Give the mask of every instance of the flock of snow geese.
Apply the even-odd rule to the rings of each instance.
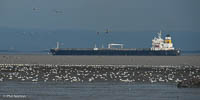
[[[132,83],[137,82],[146,82],[150,83],[165,82],[177,82],[185,80],[194,79],[200,79],[200,69],[199,67],[191,66],[166,66],[134,65],[62,65],[40,64],[0,64],[0,82],[9,81],[15,81],[36,82],[128,82]]]

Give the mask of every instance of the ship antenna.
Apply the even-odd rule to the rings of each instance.
[[[102,43],[102,48],[104,48],[104,45]]]
[[[158,38],[161,38],[162,33],[161,29],[160,32],[158,34]]]
[[[59,49],[60,48],[60,44],[61,43],[57,42],[57,47],[55,48]]]
[[[96,44],[95,43],[95,48],[97,48]]]

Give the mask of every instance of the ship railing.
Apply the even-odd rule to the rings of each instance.
[[[145,50],[152,50],[149,48],[98,48],[98,50],[120,50],[124,51],[129,50],[140,50],[138,51]],[[94,50],[94,48],[58,48],[60,49],[55,48],[55,50]]]

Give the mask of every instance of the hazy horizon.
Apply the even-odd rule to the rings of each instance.
[[[95,30],[69,30],[65,29],[61,30],[48,30],[22,29],[0,28],[1,37],[0,38],[0,50],[9,50],[30,51],[37,51],[44,50],[57,47],[56,46],[56,42],[60,42],[62,48],[93,48],[95,44],[100,48],[102,47],[102,43],[106,48],[108,43],[123,43],[125,48],[150,48],[153,37],[157,36],[156,32],[159,32],[159,30],[155,31],[137,31],[129,32],[117,31],[113,30],[113,31],[107,34],[106,34],[103,29],[98,35]],[[179,48],[182,50],[200,50],[200,47],[196,45],[198,45],[200,35],[199,32],[179,32],[163,31],[162,39],[163,38],[164,38],[166,34],[170,34],[172,37],[172,41],[174,45],[175,48]]]

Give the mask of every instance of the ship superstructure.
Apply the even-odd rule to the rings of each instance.
[[[151,50],[174,50],[175,48],[173,46],[172,39],[171,41],[171,37],[168,33],[166,36],[164,41],[162,38],[162,32],[161,30],[158,34],[157,32],[158,36],[159,37],[154,37],[154,39],[152,41],[152,45]]]
[[[158,36],[156,38],[155,36],[153,40],[152,41],[152,47],[150,48],[124,48],[124,46],[123,44],[119,44],[113,43],[108,44],[108,48],[98,48],[97,49],[96,44],[94,48],[60,48],[59,43],[57,43],[57,48],[50,49],[50,53],[54,55],[108,55],[106,56],[112,55],[129,56],[164,56],[176,56],[180,55],[180,50],[173,47],[173,45],[170,34],[166,35],[165,39],[162,39],[162,34],[161,30],[158,34],[157,32]],[[119,46],[119,48],[114,48],[115,46]]]

